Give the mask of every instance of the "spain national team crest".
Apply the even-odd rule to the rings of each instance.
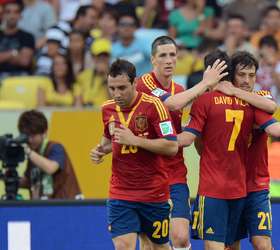
[[[136,130],[141,131],[139,132],[144,132],[146,129],[147,131],[148,125],[147,117],[143,115],[138,115],[140,116],[136,116],[135,120],[135,124]]]
[[[113,136],[115,128],[115,122],[113,121],[109,123],[109,132],[111,136]]]
[[[113,136],[115,127],[115,120],[113,116],[111,116],[109,120],[109,125],[108,126],[110,135]]]

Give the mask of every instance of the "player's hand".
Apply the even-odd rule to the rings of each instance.
[[[230,96],[234,96],[235,94],[235,88],[231,82],[227,81],[223,81],[219,83],[214,89],[225,94]]]
[[[136,136],[133,133],[130,129],[122,125],[120,125],[120,128],[115,128],[114,133],[114,141],[120,144],[125,145],[130,145],[134,146]]]
[[[93,162],[93,163],[98,164],[102,162],[103,162],[103,156],[107,155],[106,154],[103,149],[103,148],[99,143],[97,146],[90,151],[90,157]]]
[[[204,72],[203,77],[203,82],[207,82],[206,83],[209,88],[212,88],[217,85],[217,84],[224,76],[228,75],[228,72],[223,72],[227,67],[226,62],[219,59],[217,59],[211,67],[210,64]]]

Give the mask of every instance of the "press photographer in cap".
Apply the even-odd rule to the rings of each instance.
[[[28,135],[28,141],[25,147],[25,151],[27,159],[27,167],[23,176],[20,180],[20,187],[29,189],[30,193],[30,199],[78,199],[82,198],[80,188],[70,159],[65,149],[62,144],[47,140],[48,123],[46,117],[42,112],[35,110],[30,110],[22,113],[19,118],[18,127],[19,132]]]

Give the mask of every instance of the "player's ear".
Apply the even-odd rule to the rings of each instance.
[[[151,61],[151,63],[154,67],[155,62],[155,58],[152,54],[150,59]]]

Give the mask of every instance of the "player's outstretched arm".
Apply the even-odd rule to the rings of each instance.
[[[276,111],[277,107],[277,104],[272,100],[264,97],[255,93],[246,91],[241,89],[234,86],[230,82],[224,81],[217,85],[215,89],[227,95],[234,96],[238,97],[238,98],[243,100],[255,107],[272,114]]]
[[[179,146],[180,147],[190,146],[194,141],[197,136],[195,134],[185,131],[183,131],[183,132],[177,135],[177,138]]]
[[[103,162],[103,157],[111,152],[112,152],[112,147],[111,140],[103,136],[101,139],[100,145],[99,143],[95,148],[93,148],[90,152],[90,157],[93,163],[98,164],[102,162]]]
[[[114,139],[117,143],[125,145],[129,145],[139,147],[151,152],[158,154],[170,156],[175,156],[178,150],[178,145],[177,141],[168,140],[164,138],[152,139],[145,138],[134,135],[132,131],[128,128],[125,127],[121,125],[121,128],[116,128],[114,132]]]
[[[265,132],[271,136],[276,137],[280,137],[280,123],[278,122],[276,122],[270,125],[265,128]]]
[[[217,59],[212,66],[213,67],[208,66],[203,75],[203,79],[196,85],[190,89],[184,91],[173,96],[169,96],[164,102],[164,103],[168,108],[170,110],[177,110],[181,109],[187,105],[199,96],[209,89],[213,88],[224,76],[228,75],[228,72],[222,72],[228,67],[225,63],[225,61],[221,61]]]

